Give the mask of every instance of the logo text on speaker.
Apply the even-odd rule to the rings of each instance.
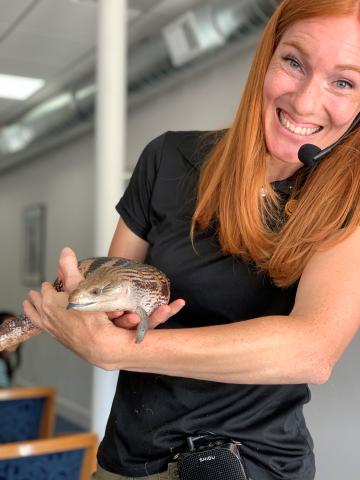
[[[199,461],[201,462],[215,460],[216,457],[214,456],[208,456],[206,457],[199,457]]]

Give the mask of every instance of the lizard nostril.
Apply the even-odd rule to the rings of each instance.
[[[101,291],[101,289],[99,288],[94,288],[91,292],[91,294],[96,295],[100,295]]]

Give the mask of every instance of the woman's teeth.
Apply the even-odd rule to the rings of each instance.
[[[282,126],[293,133],[299,135],[308,136],[313,134],[321,130],[323,128],[321,127],[310,128],[300,127],[296,126],[292,124],[282,111],[280,109],[279,114],[279,118]]]

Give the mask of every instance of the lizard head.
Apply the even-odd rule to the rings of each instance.
[[[69,303],[67,308],[83,311],[99,311],[108,312],[118,310],[133,310],[134,306],[134,300],[130,281],[126,279],[122,279],[118,276],[112,275],[111,269],[105,268],[100,268],[87,276],[69,296]]]

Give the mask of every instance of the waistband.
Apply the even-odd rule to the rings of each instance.
[[[97,470],[90,479],[93,480],[180,480],[176,463],[173,462],[168,464],[167,470],[163,472],[151,475],[139,477],[130,477],[112,473],[105,470],[97,464]],[[249,476],[249,480],[253,480],[253,478]]]
[[[112,473],[105,470],[99,465],[97,465],[97,470],[90,479],[93,480],[179,480],[179,477],[177,468],[176,463],[169,463],[167,470],[163,472],[141,477],[130,477]]]

